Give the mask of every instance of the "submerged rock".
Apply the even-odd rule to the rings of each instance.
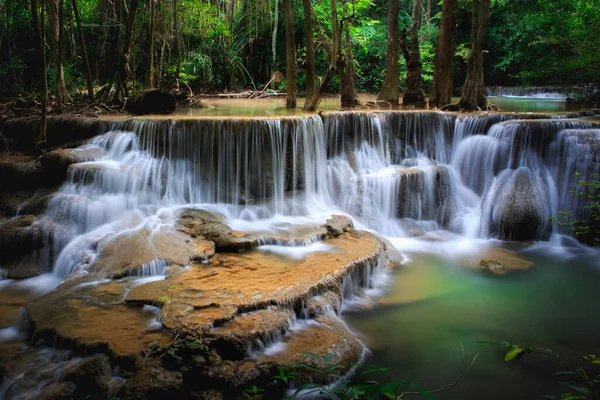
[[[522,258],[515,252],[507,249],[499,248],[492,248],[486,252],[484,258],[480,260],[479,267],[483,270],[489,273],[500,276],[504,275],[508,272],[513,271],[525,270],[532,267],[533,263]]]

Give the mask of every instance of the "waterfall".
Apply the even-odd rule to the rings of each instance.
[[[444,228],[469,237],[531,240],[546,238],[557,229],[549,220],[561,209],[579,216],[584,215],[584,200],[574,198],[571,193],[576,184],[573,175],[577,171],[582,179],[589,179],[599,172],[596,151],[600,143],[600,131],[595,124],[545,115],[488,113],[460,115],[437,112],[342,112],[300,117],[240,119],[135,119],[112,123],[107,132],[86,144],[102,156],[97,160],[71,165],[68,180],[50,203],[46,217],[61,227],[61,236],[53,241],[55,258],[53,271],[58,279],[85,272],[97,257],[98,244],[125,231],[153,231],[173,226],[177,209],[194,204],[222,213],[232,228],[243,231],[284,230],[295,224],[322,224],[331,214],[342,213],[352,216],[357,227],[372,229],[388,237],[406,237]],[[263,245],[309,246],[319,240],[319,236],[295,241],[292,233],[288,241]],[[147,274],[162,274],[162,268],[149,268]],[[514,232],[528,225],[523,236]]]
[[[585,93],[585,88],[573,87],[507,87],[497,86],[495,87],[487,87],[486,92],[487,96],[502,97],[522,97],[542,99],[550,99],[563,100],[568,97],[572,97],[575,95]]]

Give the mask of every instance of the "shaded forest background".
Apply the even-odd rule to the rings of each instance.
[[[86,52],[95,92],[114,79],[128,32],[127,26],[134,9],[130,52],[126,58],[127,76],[135,90],[146,87],[177,88],[201,92],[217,92],[261,88],[270,80],[274,71],[286,71],[285,24],[283,0],[44,0],[27,2],[22,0],[1,0],[0,5],[0,96],[8,97],[36,91],[40,86],[37,44],[32,17],[32,7],[36,7],[43,35],[49,90],[54,93],[57,80],[64,76],[65,95],[86,92]],[[484,57],[485,85],[568,85],[597,84],[600,80],[600,59],[598,52],[600,41],[600,0],[492,0]],[[348,28],[356,89],[361,92],[379,93],[385,78],[388,0],[337,1]],[[422,0],[419,39],[425,92],[431,90],[436,46],[443,2],[434,0]],[[465,80],[468,54],[471,46],[471,0],[458,0],[456,23],[453,87],[459,91]],[[312,0],[317,79],[323,79],[329,67],[329,59],[323,37],[331,32],[331,1]],[[302,0],[293,0],[292,5],[297,66],[297,91],[304,92],[306,77],[306,25]],[[399,29],[410,28],[413,0],[400,0]],[[402,90],[406,72],[406,64],[401,56],[398,60]],[[328,86],[328,91],[337,92],[341,83],[336,75]],[[286,89],[285,77],[272,88]],[[64,68],[63,74],[57,67],[59,60]]]

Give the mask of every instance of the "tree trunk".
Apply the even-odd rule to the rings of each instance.
[[[292,4],[292,0],[283,0],[284,8],[285,29],[286,41],[286,90],[287,88],[286,105],[286,109],[295,109],[297,105],[296,94],[296,52],[294,36],[294,25]]]
[[[459,107],[464,110],[471,111],[479,109],[489,109],[494,107],[489,104],[485,93],[483,63],[483,48],[485,43],[490,10],[490,0],[473,0],[472,5],[472,47],[469,54],[467,75],[463,89],[462,97],[459,102]]]
[[[60,14],[62,14],[62,0],[60,0],[60,8],[59,5],[59,0],[48,0],[47,5],[49,18],[50,34],[56,69],[56,111],[62,114],[64,101],[68,99],[68,95],[65,84],[64,73],[62,62],[62,41],[63,37],[62,18]]]
[[[127,80],[130,72],[129,65],[129,56],[132,43],[133,33],[139,0],[131,0],[128,16],[125,34],[122,44],[122,48],[118,60],[114,78],[113,80],[114,90],[109,90],[107,101],[111,103],[118,102],[121,96],[129,97],[129,91],[127,85]]]
[[[272,53],[271,72],[271,76],[275,72],[276,58],[276,46],[278,29],[279,15],[279,0],[275,0],[275,7],[274,18],[272,38]]]
[[[426,99],[422,86],[422,64],[420,56],[419,43],[419,28],[421,16],[421,0],[413,0],[413,6],[412,19],[410,29],[410,34],[409,59],[407,63],[407,74],[405,91],[403,97],[403,105],[406,106],[410,105],[418,107],[426,107]]]
[[[178,6],[179,0],[173,0],[173,7],[174,29],[175,38],[176,56],[176,70],[175,77],[177,81],[180,76],[182,59],[181,44],[180,42],[179,31]]]
[[[149,0],[149,21],[148,44],[148,49],[147,60],[146,73],[145,88],[149,89],[153,88],[154,84],[154,38],[155,22],[154,24],[155,16],[155,4],[154,0]]]
[[[306,79],[305,83],[306,89],[306,97],[304,107],[304,109],[309,109],[316,90],[316,69],[315,58],[314,35],[312,16],[312,7],[311,0],[302,0],[303,4],[305,22],[306,32]]]
[[[350,36],[348,23],[344,24],[343,25],[343,32],[338,33],[344,35],[344,49],[341,48],[341,42],[338,51],[338,72],[340,76],[341,96],[341,107],[355,107],[360,105],[354,82],[354,69]],[[343,17],[345,20],[345,11]]]
[[[399,0],[389,0],[388,11],[387,56],[387,60],[386,73],[381,91],[377,99],[389,102],[394,108],[399,105],[400,86],[399,69],[399,29],[398,16],[400,3]]]
[[[88,57],[81,19],[78,7],[77,0],[72,0],[73,8],[76,20],[79,36],[80,43],[86,70],[88,96],[92,99],[94,95],[93,88],[93,81],[91,69]]]
[[[440,107],[451,103],[452,93],[452,68],[454,53],[454,36],[456,20],[456,15],[458,0],[444,0],[442,10],[442,18],[439,29],[434,68],[433,87],[429,102],[430,107]]]
[[[48,97],[47,79],[46,70],[46,62],[44,45],[45,39],[44,16],[44,0],[42,0],[41,29],[40,28],[40,21],[38,17],[38,5],[37,0],[31,0],[30,2],[31,6],[32,20],[36,41],[37,50],[39,59],[39,75],[41,87],[40,92],[41,112],[40,129],[38,139],[38,143],[42,143],[46,142],[46,121]]]

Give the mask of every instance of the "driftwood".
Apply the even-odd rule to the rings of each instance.
[[[285,97],[287,93],[283,92],[269,92],[262,90],[257,90],[255,91],[248,91],[237,93],[230,93],[208,94],[202,95],[202,97],[207,98],[216,98],[239,99],[265,98],[274,97]]]

